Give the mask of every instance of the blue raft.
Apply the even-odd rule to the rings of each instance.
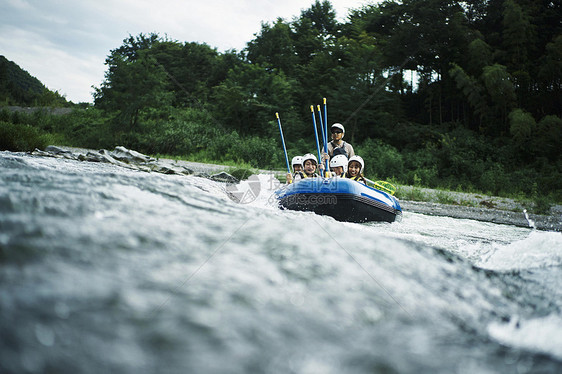
[[[302,211],[311,211],[321,215],[328,215],[339,221],[354,222],[358,223],[374,221],[393,222],[402,218],[402,211],[398,200],[393,196],[385,192],[346,178],[306,178],[284,187],[275,192],[278,199],[279,206],[283,209]]]

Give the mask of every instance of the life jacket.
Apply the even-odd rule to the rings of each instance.
[[[332,157],[333,157],[340,154],[346,156],[348,159],[349,157],[349,156],[345,147],[346,143],[346,142],[342,140],[342,142],[341,146],[337,146],[332,142],[331,141],[333,149],[331,158]]]
[[[366,180],[365,179],[362,175],[358,175],[353,177],[350,177],[346,172],[345,177],[347,178],[356,181],[361,182],[365,184],[367,184]]]
[[[316,173],[314,173],[310,176],[307,176],[306,173],[305,173],[301,171],[298,171],[293,174],[293,180],[297,180],[307,178],[311,178],[318,177],[320,176]]]
[[[303,179],[307,177],[305,173],[301,171],[297,171],[293,173],[293,180]]]

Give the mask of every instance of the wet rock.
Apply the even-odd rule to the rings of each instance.
[[[153,165],[152,167],[152,171],[165,174],[179,174],[174,168],[166,167],[168,166],[157,165]]]
[[[78,159],[77,155],[76,155],[69,151],[56,147],[52,146],[48,146],[44,151],[36,148],[35,150],[30,153],[33,155],[47,157],[62,158],[74,160]]]
[[[163,165],[156,163],[156,164],[152,166],[154,171],[159,172],[157,173],[172,174],[185,175],[189,175],[193,174],[193,170],[190,169],[184,166],[174,165]]]
[[[48,146],[44,151],[36,149],[31,153],[38,156],[64,158],[81,161],[108,163],[129,169],[147,172],[154,172],[166,174],[187,175],[194,175],[193,170],[177,162],[173,163],[168,160],[158,160],[133,150],[130,150],[122,146],[118,146],[112,151],[102,149],[96,152],[92,150],[76,148],[76,152],[56,146]],[[217,175],[217,178],[222,181],[231,181],[234,177],[227,175]],[[209,178],[208,173],[203,176]]]
[[[195,172],[193,170],[184,166],[182,166],[183,171],[182,169],[181,173],[185,175],[191,175]]]
[[[35,150],[30,153],[33,155],[47,157],[54,157],[54,154],[51,153],[46,151],[41,150],[37,148],[35,148]]]
[[[57,155],[63,154],[72,155],[72,152],[68,150],[62,149],[62,148],[51,145],[50,145],[45,148],[45,150],[46,152]]]
[[[130,168],[132,166],[128,164],[118,160],[113,157],[112,153],[111,153],[104,149],[103,149],[99,151],[104,161],[105,162],[124,167],[126,167]]]
[[[146,163],[156,161],[154,158],[133,150],[130,150],[122,146],[118,146],[109,154],[114,158],[120,161],[127,163]]]
[[[105,162],[105,160],[101,154],[93,152],[88,152],[81,161],[96,162]]]
[[[225,172],[219,172],[221,173],[214,174],[210,176],[210,179],[214,181],[220,182],[231,183],[238,183],[239,181],[238,179],[231,175]]]

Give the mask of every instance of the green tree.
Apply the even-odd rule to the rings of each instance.
[[[490,116],[490,111],[485,95],[484,89],[477,79],[468,75],[458,64],[453,64],[453,66],[449,73],[456,83],[458,87],[462,92],[469,104],[474,110],[479,119],[479,126],[482,126],[483,122]]]
[[[203,102],[207,101],[212,87],[218,83],[216,79],[216,72],[218,60],[218,52],[206,44],[190,43],[179,44],[167,42],[171,51],[163,56],[156,54],[156,58],[165,68],[169,78],[170,90],[174,92],[175,98],[174,106],[184,106],[193,103],[194,101]],[[159,43],[156,47],[160,49],[165,44]],[[166,60],[161,59],[166,56]]]
[[[279,69],[289,76],[294,75],[296,66],[298,61],[293,40],[293,33],[289,24],[278,18],[275,24],[262,23],[261,30],[254,40],[250,41],[246,47],[247,57],[250,62],[271,69]]]
[[[543,113],[552,113],[562,117],[562,105],[559,104],[562,102],[562,34],[557,36],[545,46],[545,53],[541,59],[540,66],[538,72],[538,78],[540,86],[540,92],[538,92],[539,100],[536,104],[537,110]]]
[[[562,120],[559,116],[549,115],[541,119],[537,125],[535,131],[532,136],[532,148],[537,155],[546,157],[552,161],[562,160],[562,153],[560,152],[562,148]]]
[[[517,149],[526,153],[529,153],[530,147],[529,147],[532,135],[536,128],[536,122],[530,113],[518,108],[514,110],[509,114],[510,128],[510,132],[513,142]]]
[[[513,0],[506,0],[504,4],[503,31],[503,42],[504,64],[508,67],[518,91],[519,106],[527,105],[531,92],[532,81],[530,72],[531,70],[531,64],[529,57],[537,41],[535,31],[535,26],[531,23],[531,19],[525,9]]]
[[[506,0],[504,4],[503,31],[503,46],[505,50],[506,58],[506,65],[513,71],[526,71],[528,62],[529,51],[528,50],[529,46],[534,44],[534,27],[531,23],[530,17],[525,10],[513,0]]]
[[[493,64],[493,51],[490,45],[480,38],[477,38],[468,44],[468,59],[467,70],[471,75],[475,76],[479,76],[483,72],[484,67],[489,66]]]
[[[287,113],[291,111],[292,102],[291,93],[294,89],[291,82],[283,73],[279,73],[265,69],[259,65],[251,64],[245,64],[230,71],[227,78],[214,88],[213,97],[218,118],[229,128],[235,130],[241,134],[252,134],[271,137],[277,129],[273,124],[275,112]]]
[[[295,52],[298,54],[300,65],[305,65],[309,63],[315,55],[332,42],[339,28],[339,24],[336,19],[336,14],[330,2],[326,0],[322,1],[316,0],[314,4],[309,8],[302,11],[300,17],[292,22],[291,26],[294,31],[293,35]]]
[[[489,97],[493,106],[494,112],[499,114],[495,116],[502,122],[499,123],[507,123],[507,115],[515,103],[516,98],[514,85],[513,85],[511,76],[507,72],[507,67],[497,64],[484,67],[481,78],[487,91]]]
[[[142,109],[163,107],[170,103],[171,96],[167,88],[167,77],[166,73],[155,57],[150,54],[151,45],[147,47],[144,43],[138,43],[143,49],[138,50],[122,47],[112,51],[106,62],[108,69],[105,75],[105,80],[100,87],[95,89],[95,104],[98,108],[110,111],[115,114],[116,130],[129,130],[136,127]],[[125,43],[129,48],[132,39],[125,39]]]

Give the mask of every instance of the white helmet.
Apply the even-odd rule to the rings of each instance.
[[[302,156],[296,156],[292,158],[292,160],[291,165],[294,171],[294,166],[297,165],[303,165],[303,160]]]
[[[345,130],[343,125],[339,123],[334,123],[331,127],[331,129],[337,128],[341,130],[344,134],[345,132]]]
[[[307,160],[313,160],[317,166],[318,164],[318,162],[317,157],[310,153],[307,154],[305,154],[302,158],[302,163],[303,167],[304,165]]]
[[[361,156],[353,156],[349,159],[348,164],[348,165],[353,161],[360,163],[361,167],[359,173],[360,175],[363,171],[364,169],[364,161]]]
[[[344,174],[347,170],[348,160],[346,156],[342,154],[332,157],[329,164],[330,168],[333,168],[341,166],[343,167]]]

